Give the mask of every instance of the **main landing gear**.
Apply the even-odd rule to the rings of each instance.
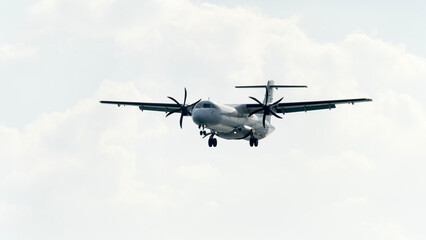
[[[257,147],[258,145],[258,139],[254,137],[251,137],[250,140],[250,147],[254,147],[252,146]]]
[[[210,136],[208,140],[208,146],[211,147],[216,147],[217,145],[217,139],[213,136],[215,136],[217,132],[213,130],[210,131],[210,133],[207,133],[205,130],[206,125],[199,125],[198,128],[203,130],[200,130],[200,135],[204,137],[202,138],[206,138],[209,134]]]
[[[211,147],[216,147],[217,145],[217,139],[215,138],[209,138],[208,141],[208,146]]]

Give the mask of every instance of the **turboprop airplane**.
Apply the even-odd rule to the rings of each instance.
[[[129,102],[121,101],[99,101],[105,104],[114,104],[120,106],[124,105],[138,106],[141,111],[156,111],[165,112],[167,117],[175,113],[180,113],[180,127],[182,128],[183,117],[187,116],[191,116],[194,123],[197,124],[200,131],[200,135],[204,138],[208,137],[208,147],[217,147],[217,140],[215,136],[225,139],[244,140],[248,140],[251,147],[257,147],[259,140],[266,137],[276,129],[271,123],[271,116],[283,118],[277,114],[283,114],[297,112],[305,112],[309,111],[335,108],[337,104],[365,102],[372,101],[372,99],[364,98],[314,101],[281,103],[283,97],[272,103],[274,89],[283,88],[305,88],[308,86],[302,85],[274,85],[274,81],[269,80],[266,85],[236,86],[236,88],[265,88],[265,96],[263,102],[253,97],[249,97],[256,103],[240,104],[222,104],[208,100],[200,100],[188,105],[186,104],[187,94],[186,87],[184,90],[184,97],[183,104],[179,103],[175,98],[168,96],[174,103]]]

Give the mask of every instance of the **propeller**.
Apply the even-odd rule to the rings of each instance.
[[[259,112],[263,111],[263,118],[262,122],[265,129],[266,127],[265,122],[267,114],[268,115],[272,115],[278,118],[283,119],[272,109],[281,102],[283,98],[279,99],[279,100],[271,104],[265,104],[261,102],[257,99],[251,96],[248,98],[250,98],[255,101],[263,107],[260,108],[255,110],[249,114],[249,117]],[[269,92],[267,88],[265,98],[267,100],[269,96]]]
[[[180,104],[175,98],[168,96],[168,98],[175,102],[179,107],[178,109],[173,110],[169,112],[166,116],[167,117],[174,113],[181,112],[180,121],[180,127],[182,128],[183,117],[188,115],[191,116],[192,116],[191,111],[190,113],[189,108],[191,108],[199,102],[201,101],[201,99],[190,105],[186,105],[187,93],[187,91],[185,87],[184,90],[184,100],[183,104]]]

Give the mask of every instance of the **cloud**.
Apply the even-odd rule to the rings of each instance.
[[[209,182],[219,180],[219,174],[217,169],[213,168],[209,165],[205,164],[200,164],[202,165],[182,166],[178,167],[176,171],[177,171],[177,174],[181,176],[190,180],[198,180],[205,181]]]
[[[316,159],[313,161],[307,163],[308,167],[312,169],[312,171],[318,173],[330,171],[338,171],[344,169],[351,169],[358,168],[365,172],[374,171],[375,165],[373,159],[369,159],[364,156],[361,156],[360,153],[350,150],[338,150],[339,155],[335,155],[335,153],[331,156],[324,156],[324,158]]]
[[[13,61],[22,61],[33,57],[37,55],[38,54],[38,50],[36,47],[23,44],[6,44],[8,43],[0,45],[0,62]]]

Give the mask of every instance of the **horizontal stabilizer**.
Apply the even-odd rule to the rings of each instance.
[[[305,85],[269,85],[270,88],[307,88],[307,86]],[[265,85],[250,85],[246,86],[235,86],[235,88],[266,88],[269,86]]]

